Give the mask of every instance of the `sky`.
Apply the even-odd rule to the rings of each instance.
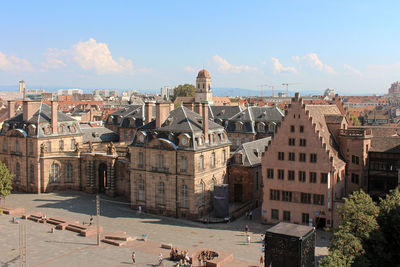
[[[385,94],[392,83],[400,79],[400,1],[329,1],[325,0],[313,1],[130,1],[39,1],[3,1],[0,10],[0,87],[9,86],[17,90],[19,80],[24,79],[28,88],[107,88],[144,90],[195,82],[197,72],[204,67],[211,73],[213,87],[259,89],[261,85],[275,86],[275,91],[283,91],[282,83],[291,83],[288,90],[301,92],[313,90],[322,92],[328,87],[344,94]]]

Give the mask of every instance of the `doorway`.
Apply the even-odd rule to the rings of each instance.
[[[321,229],[325,227],[326,227],[326,219],[324,219],[326,218],[316,217],[316,227],[317,229]]]
[[[243,189],[242,184],[234,184],[234,202],[242,202],[243,200]]]
[[[105,163],[101,163],[99,166],[98,171],[98,191],[99,193],[103,193],[105,190],[107,179],[107,166]]]

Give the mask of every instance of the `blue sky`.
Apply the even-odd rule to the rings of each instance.
[[[329,87],[344,93],[364,94],[385,93],[392,82],[400,79],[400,19],[398,14],[400,2],[394,1],[230,1],[5,1],[0,6],[0,86],[13,85],[17,88],[18,80],[25,79],[28,88],[46,87],[113,88],[156,89],[166,85],[174,86],[183,83],[194,83],[197,71],[204,67],[211,72],[213,87],[225,87],[257,89],[260,84],[278,85],[277,90],[284,90],[280,85],[284,82],[295,83],[290,90],[323,90]]]

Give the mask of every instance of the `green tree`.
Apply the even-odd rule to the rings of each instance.
[[[178,96],[189,97],[187,96],[194,97],[195,95],[195,93],[196,89],[194,85],[190,84],[185,84],[181,85],[178,85],[178,86],[174,88],[174,94],[172,98],[172,101],[176,101],[175,100]]]
[[[364,246],[365,241],[369,239],[372,233],[378,229],[377,217],[379,213],[379,208],[373,201],[370,196],[361,190],[355,192],[345,199],[345,203],[339,210],[342,220],[331,241],[330,252],[329,256],[323,259],[319,262],[320,266],[333,266],[340,261],[342,266],[368,266],[369,263]]]
[[[0,201],[2,197],[3,199],[4,197],[4,204],[5,202],[5,197],[7,196],[11,193],[12,187],[12,182],[14,178],[14,174],[11,174],[8,169],[6,165],[2,162],[0,162]]]
[[[361,123],[357,117],[352,113],[350,113],[350,119],[351,119],[354,126],[361,126]]]

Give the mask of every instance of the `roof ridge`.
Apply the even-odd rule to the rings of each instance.
[[[179,107],[181,108],[187,121],[190,128],[193,133],[194,131],[192,127],[191,123],[188,117],[187,116],[186,112],[183,106]]]

